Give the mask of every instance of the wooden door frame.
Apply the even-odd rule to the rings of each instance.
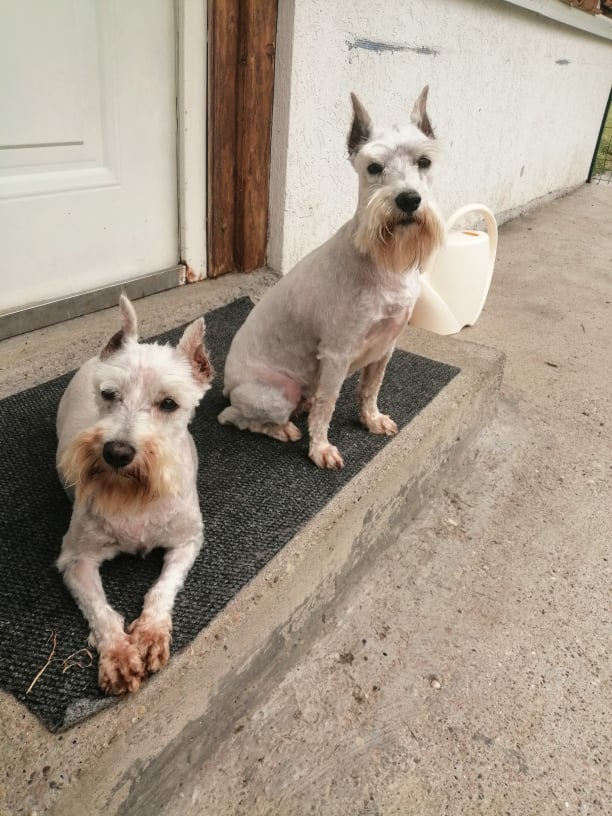
[[[208,276],[215,277],[230,271],[248,272],[265,264],[267,245],[271,135],[278,0],[208,0],[208,104],[207,177],[208,181],[207,218]]]

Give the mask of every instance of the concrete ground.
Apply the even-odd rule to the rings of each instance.
[[[612,479],[612,448],[607,410],[612,398],[612,378],[608,357],[612,336],[612,188],[586,186],[503,226],[492,289],[478,324],[454,338],[432,340],[457,354],[477,354],[465,340],[502,350],[507,356],[498,414],[456,467],[441,475],[437,494],[413,522],[326,606],[311,637],[296,638],[291,658],[262,693],[255,680],[226,712],[231,733],[198,753],[194,739],[174,740],[174,750],[150,766],[133,764],[125,788],[141,787],[137,799],[117,788],[107,813],[226,816],[414,816],[612,814],[611,549],[607,509]],[[125,765],[123,733],[148,717],[157,722],[160,744],[181,712],[164,708],[164,696],[145,693],[59,736],[51,736],[12,699],[2,696],[2,805],[7,813],[95,813],[95,763]],[[9,390],[50,377],[84,352],[62,327],[43,335],[71,347],[58,362],[50,350],[41,362],[5,368]],[[28,355],[25,338],[0,346],[0,364],[17,354]],[[95,316],[85,343],[95,345],[106,330],[104,317]],[[200,743],[212,726],[205,716],[198,720]],[[81,776],[78,755],[94,757]],[[160,783],[166,774],[178,780],[173,789]]]

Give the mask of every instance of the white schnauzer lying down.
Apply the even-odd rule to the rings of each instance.
[[[58,439],[57,464],[61,480],[74,501],[73,513],[57,565],[90,626],[90,643],[99,651],[99,685],[104,691],[119,694],[137,690],[146,677],[168,662],[174,600],[203,543],[203,525],[196,488],[197,452],[187,426],[201,398],[210,387],[213,371],[203,345],[204,321],[200,317],[185,330],[177,346],[138,343],[136,312],[126,296],[119,299],[123,325],[99,354],[81,366],[61,398],[57,420]],[[141,615],[125,632],[123,618],[107,603],[99,572],[99,564],[121,552],[143,554],[157,547],[167,548],[161,575],[147,593]]]
[[[382,128],[374,125],[359,99],[352,94],[354,117],[348,139],[349,157],[360,179],[357,213],[329,240],[305,257],[261,299],[234,337],[225,366],[224,393],[232,404],[219,414],[219,421],[286,441],[300,439],[299,429],[289,420],[293,413],[309,410],[310,457],[318,467],[341,468],[344,462],[337,448],[328,441],[328,428],[344,378],[361,369],[359,396],[361,421],[370,433],[393,435],[398,431],[394,421],[378,409],[377,400],[386,367],[397,338],[409,320],[419,294],[419,270],[444,239],[444,227],[430,192],[433,165],[438,149],[426,110],[427,86],[414,104],[410,124]]]

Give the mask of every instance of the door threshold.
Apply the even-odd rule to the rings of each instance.
[[[48,301],[6,312],[0,314],[0,340],[59,323],[118,305],[120,293],[124,292],[132,301],[170,289],[185,283],[186,277],[184,265],[180,264],[167,269],[120,283],[52,301]]]

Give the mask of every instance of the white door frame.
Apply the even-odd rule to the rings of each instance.
[[[185,282],[193,282],[205,278],[207,266],[206,212],[207,99],[207,0],[177,0],[177,114],[178,160],[179,240],[180,260],[185,267]]]

